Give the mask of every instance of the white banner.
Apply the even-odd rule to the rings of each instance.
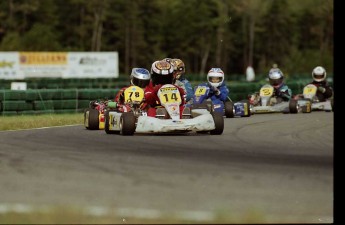
[[[19,53],[17,52],[0,52],[0,79],[16,80],[17,79],[24,79],[24,75],[21,70],[20,72],[19,65]]]
[[[118,53],[116,52],[0,52],[0,79],[14,79],[37,78],[119,78]]]
[[[98,77],[111,78],[119,78],[118,63],[118,52],[72,52],[68,54],[68,72],[62,78],[94,78]]]

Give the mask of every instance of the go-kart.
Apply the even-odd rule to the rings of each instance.
[[[104,114],[108,101],[104,100],[96,101],[98,100],[94,101],[91,101],[89,104],[89,108],[86,108],[84,111],[84,125],[86,129],[93,130],[99,130],[104,129],[105,124],[103,123],[105,122],[104,118]]]
[[[250,117],[251,113],[251,108],[248,100],[244,100],[237,102],[233,103],[231,99],[228,96],[228,99],[224,102],[222,101],[214,102],[213,103],[211,99],[207,99],[207,97],[210,91],[210,87],[205,85],[198,85],[195,89],[193,100],[193,104],[200,104],[205,103],[207,104],[210,111],[218,112],[219,113],[227,118],[242,117]]]
[[[121,115],[110,110],[106,112],[106,116],[109,112],[109,120],[107,115],[105,129],[107,131],[117,132],[123,135],[132,135],[135,133],[177,133],[194,131],[197,132],[204,133],[208,132],[213,135],[219,135],[223,133],[224,125],[224,120],[222,115],[216,112],[209,112],[206,107],[203,106],[192,108],[185,106],[183,110],[180,110],[181,98],[180,92],[176,86],[169,84],[165,84],[158,90],[157,95],[160,101],[161,107],[156,108],[156,117],[149,116],[141,111],[137,114],[135,110],[132,112],[123,112]],[[130,101],[134,102],[133,99]]]
[[[301,108],[305,108],[306,113],[307,112],[316,111],[324,111],[329,112],[333,111],[333,98],[329,99],[325,101],[320,101],[316,95],[317,91],[317,87],[313,84],[307,84],[303,89],[303,94],[296,95],[293,99],[297,100],[298,104]]]
[[[250,96],[250,101],[252,105],[252,109],[254,114],[267,113],[274,113],[278,112],[285,113],[297,113],[299,109],[297,102],[298,101],[294,99],[290,99],[290,101],[283,101],[283,99],[275,96],[273,96],[274,92],[274,88],[271,84],[266,84],[261,87],[261,88],[259,93],[256,93]]]
[[[139,115],[147,115],[144,104],[144,93],[143,89],[137,86],[130,86],[124,90],[124,104],[118,104],[115,102],[108,102],[107,109],[105,113],[105,132],[108,134],[118,134],[127,135],[132,132],[133,126],[136,122]]]

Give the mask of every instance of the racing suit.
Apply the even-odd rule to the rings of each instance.
[[[186,93],[186,102],[189,102],[193,97],[194,93],[191,83],[183,76],[185,75],[181,75],[180,79],[177,80],[175,84],[175,85],[180,86],[179,84],[183,83],[182,84],[184,85],[184,89]]]
[[[284,101],[288,101],[290,100],[292,96],[292,92],[290,88],[284,83],[281,83],[281,84],[277,86],[273,86],[274,88],[273,98],[274,97],[280,98]]]
[[[121,112],[130,112],[131,110],[130,106],[126,104],[125,105],[124,92],[130,86],[126,86],[122,88],[117,92],[117,93],[113,101],[117,103],[117,109]],[[147,108],[147,103],[144,102],[144,103],[140,105],[140,108],[143,109]]]
[[[217,88],[216,88],[212,86],[207,82],[200,85],[198,86],[207,86],[211,89],[210,90],[208,94],[207,99],[209,99],[209,97],[214,104],[219,104],[228,100],[229,90],[225,84],[224,82]]]
[[[158,89],[164,85],[160,84],[153,86],[152,81],[150,81],[149,85],[145,88],[144,92],[145,97],[145,101],[149,106],[147,113],[148,116],[155,117],[156,115],[156,108],[162,107],[161,106],[159,99],[157,95]],[[181,96],[181,99],[182,101],[180,105],[180,114],[182,117],[182,112],[184,108],[185,102],[186,104],[185,97],[185,92],[183,88],[179,87],[176,85],[173,86],[177,87]]]
[[[326,101],[327,99],[332,97],[333,95],[333,90],[330,86],[326,80],[325,81],[319,82],[314,81],[309,84],[311,84],[315,85],[317,88],[316,97],[317,95],[318,100],[322,102],[322,101]]]

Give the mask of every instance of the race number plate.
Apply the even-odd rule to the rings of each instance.
[[[126,89],[125,88],[124,94],[124,98],[125,102],[141,102],[144,97],[144,93],[143,89],[137,86],[131,86]]]
[[[273,94],[274,87],[273,89],[273,87],[269,85],[267,85],[263,86],[260,90],[260,96],[262,97],[266,97],[274,95]]]
[[[179,92],[178,88],[172,85],[164,85],[159,89],[158,96],[161,103],[163,105],[174,103],[177,103],[178,105],[182,102],[180,93]]]
[[[314,85],[310,84],[310,85],[305,86],[303,90],[303,95],[315,95],[317,90],[317,87]]]
[[[207,91],[207,87],[205,86],[198,86],[195,91],[195,93],[194,93],[196,97],[198,97],[204,95],[205,95],[206,91]]]

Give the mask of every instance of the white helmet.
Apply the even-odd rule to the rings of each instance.
[[[151,76],[148,70],[144,68],[133,68],[130,77],[130,81],[131,85],[135,85],[140,87],[143,88],[144,88],[149,84]]]
[[[207,77],[208,82],[211,86],[215,87],[219,87],[223,83],[224,79],[224,72],[219,68],[210,68],[212,69],[208,72]],[[212,78],[220,78],[216,81]]]
[[[325,80],[327,75],[326,72],[326,71],[322,66],[318,66],[314,68],[312,72],[312,76],[313,80],[317,82],[321,82]]]
[[[275,86],[275,87],[280,85],[283,81],[283,73],[278,69],[279,70],[274,70],[269,73],[269,81],[271,85]]]

